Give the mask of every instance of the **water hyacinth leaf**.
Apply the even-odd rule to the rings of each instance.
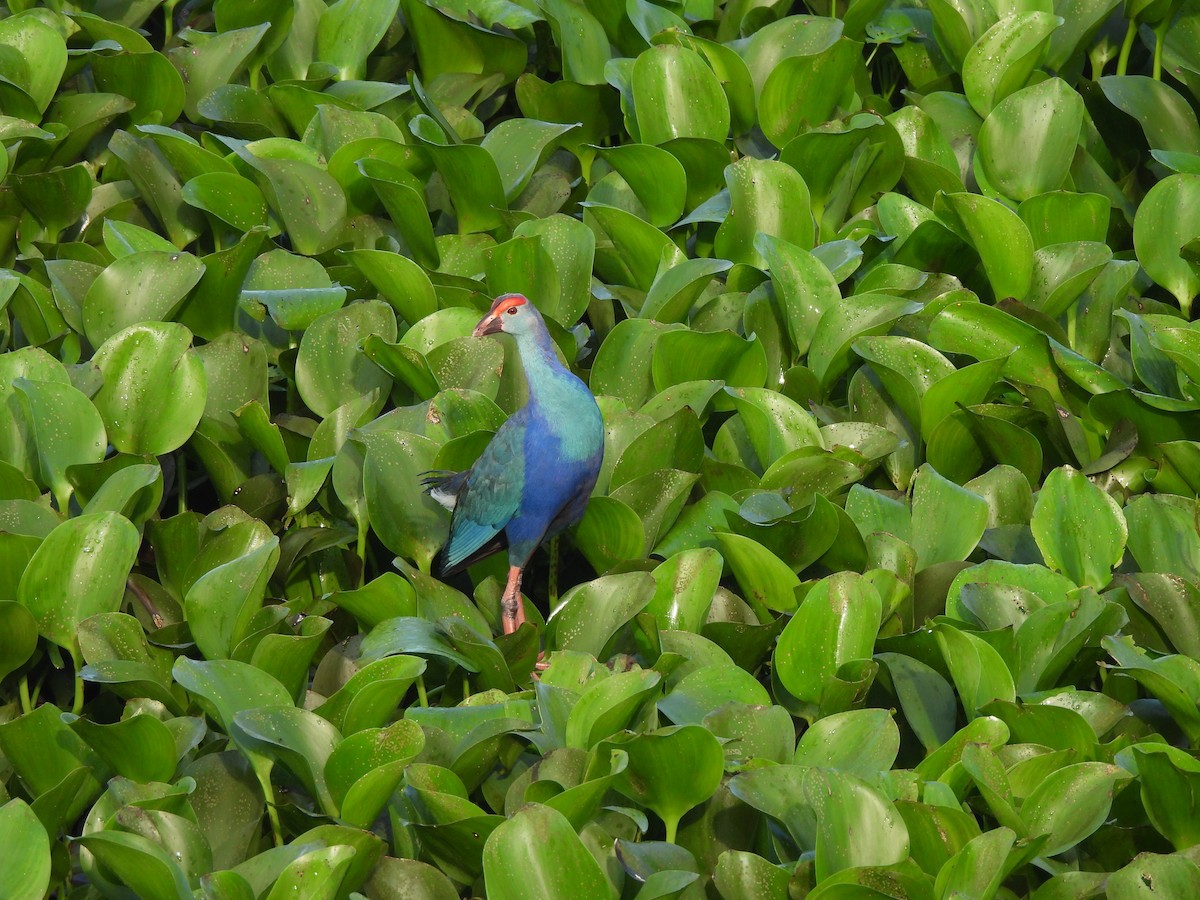
[[[1134,747],[1132,751],[1141,781],[1142,801],[1154,826],[1180,851],[1200,842],[1195,826],[1196,818],[1195,811],[1200,794],[1200,769],[1192,758],[1167,745],[1142,744]]]
[[[123,516],[110,512],[76,517],[57,526],[39,546],[21,578],[18,594],[19,600],[35,617],[40,633],[79,659],[77,628],[80,622],[92,615],[119,610],[125,591],[125,581],[132,567],[140,539],[136,528]]]
[[[514,229],[514,237],[536,237],[554,265],[559,287],[557,299],[535,297],[540,312],[566,327],[573,325],[585,311],[591,299],[591,274],[595,253],[595,236],[591,229],[577,219],[561,214],[555,214],[544,218],[523,222]]]
[[[760,160],[744,157],[725,169],[725,179],[730,195],[730,213],[718,228],[714,248],[719,257],[765,269],[766,262],[756,247],[757,236],[765,233],[806,250],[812,250],[815,240],[815,226],[811,218],[809,192],[802,176],[790,166],[776,160]]]
[[[885,294],[868,293],[845,297],[825,311],[818,323],[809,348],[808,365],[819,380],[822,390],[826,390],[849,369],[852,343],[860,336],[885,333],[899,317],[919,312],[920,305],[912,301]]]
[[[18,798],[7,802],[0,807],[0,840],[8,853],[21,862],[8,867],[0,879],[6,894],[16,900],[35,900],[44,896],[49,886],[51,874],[50,840],[42,824],[26,802]]]
[[[581,585],[564,594],[549,620],[547,632],[547,646],[590,653],[598,657],[609,640],[622,625],[648,605],[655,593],[655,582],[648,572],[630,572],[602,577]]]
[[[793,56],[780,62],[767,77],[758,99],[760,124],[766,137],[776,146],[782,148],[795,136],[824,123],[832,117],[838,108],[854,95],[854,70],[861,62],[860,44],[843,39],[817,54]]]
[[[603,574],[620,562],[637,557],[643,550],[646,542],[644,526],[638,514],[627,505],[612,497],[596,496],[591,499],[582,519],[574,531],[574,539],[580,550],[597,573]]]
[[[568,821],[561,813],[541,804],[529,804],[489,834],[483,849],[483,868],[490,895],[502,900],[532,900],[536,897],[570,894],[591,900],[608,900],[612,891],[599,865]]]
[[[279,539],[273,537],[244,555],[207,572],[194,582],[184,597],[184,611],[197,646],[208,660],[230,657],[237,642],[247,635],[251,619],[262,604],[267,582],[279,558]]]
[[[421,267],[405,256],[380,250],[361,249],[345,252],[345,256],[372,284],[405,322],[411,325],[437,310],[437,300],[435,290],[426,273]]]
[[[0,601],[0,677],[5,677],[20,668],[31,658],[37,647],[38,631],[38,623],[29,610],[16,601],[17,591],[13,590],[13,600]],[[33,552],[28,555],[32,558]]]
[[[1139,854],[1127,865],[1107,877],[1104,884],[1107,895],[1115,900],[1135,900],[1160,893],[1170,895],[1185,894],[1200,874],[1200,867],[1188,857],[1176,854],[1166,855],[1145,852]],[[1152,891],[1147,885],[1154,885]]]
[[[249,664],[227,659],[199,661],[180,656],[172,668],[172,678],[194,697],[201,708],[224,732],[228,733],[235,715],[240,711],[262,707],[288,706],[292,702],[286,690],[274,677]]]
[[[300,780],[323,809],[332,812],[336,808],[325,781],[324,770],[331,753],[341,740],[341,736],[333,725],[314,713],[288,705],[242,710],[234,714],[230,734],[240,745],[266,757],[280,762]]]
[[[795,590],[801,585],[799,579],[785,563],[758,542],[738,534],[716,532],[722,553],[733,572],[744,596],[771,609],[788,612],[796,608]]]
[[[80,837],[78,842],[111,872],[127,888],[139,896],[153,896],[183,900],[192,894],[186,876],[180,866],[159,844],[137,833],[103,830]]]
[[[925,465],[918,470],[913,479],[912,515],[914,520],[929,523],[922,528],[913,531],[912,542],[917,554],[917,566],[918,570],[943,562],[964,560],[975,548],[987,525],[988,507],[983,498],[943,477],[931,466]]]
[[[252,181],[237,174],[222,172],[210,172],[196,176],[183,185],[182,196],[187,203],[217,218],[237,230],[246,231],[255,226],[267,224],[267,203],[258,187]]]
[[[879,709],[845,711],[828,716],[815,722],[802,736],[796,747],[793,763],[800,766],[812,766],[833,769],[851,774],[869,783],[873,783],[893,766],[900,743],[900,733],[894,721],[887,711]]]
[[[726,850],[719,856],[712,880],[726,900],[786,900],[789,876],[786,870],[751,852],[735,850]]]
[[[679,822],[687,811],[707,800],[720,784],[724,768],[724,754],[718,741],[707,729],[696,724],[659,729],[616,744],[628,754],[628,767],[613,780],[617,790],[655,812],[665,822],[667,842],[674,843]]]
[[[963,61],[962,74],[965,93],[972,106],[980,116],[986,117],[998,103],[1024,86],[1045,54],[1051,34],[1063,21],[1047,11],[1018,12],[995,23],[971,47]]]
[[[763,256],[775,287],[775,297],[782,310],[794,351],[798,356],[808,352],[812,334],[825,311],[837,303],[840,298],[837,282],[830,270],[818,259],[804,248],[765,234],[760,234],[755,237],[755,249]]]
[[[269,900],[281,900],[285,897],[298,895],[324,899],[336,897],[339,888],[348,875],[355,858],[355,848],[348,845],[334,845],[310,851],[290,862],[275,881],[271,891],[266,895]]]
[[[554,263],[537,238],[515,237],[510,240],[490,248],[486,252],[485,270],[488,295],[495,296],[510,293],[517,293],[538,298],[545,297],[554,308],[558,306],[561,292]]]
[[[1027,295],[1032,281],[1033,267],[1033,242],[1028,229],[1017,215],[998,201],[978,195],[963,193],[942,195],[935,207],[935,212],[948,218],[947,223],[957,230],[979,253],[983,267],[996,298],[1012,297],[1020,299]]]
[[[176,769],[176,744],[171,731],[165,724],[151,716],[139,715],[113,724],[101,725],[84,718],[75,719],[70,726],[119,774],[137,782],[169,781]]]
[[[711,547],[700,547],[674,554],[652,572],[656,588],[646,610],[658,620],[660,628],[699,632],[708,616],[708,611],[721,579],[721,556]]]
[[[355,163],[359,171],[371,184],[417,262],[427,267],[436,268],[441,261],[420,183],[417,179],[405,170],[385,160],[367,157]]]
[[[938,883],[947,892],[953,891],[981,895],[995,894],[1004,874],[1009,854],[1016,839],[1016,834],[1012,829],[1002,826],[985,833],[976,835],[961,848],[944,866],[938,873]]]
[[[321,716],[328,719],[346,736],[369,728],[383,727],[408,689],[426,669],[426,662],[416,657],[397,655],[377,660],[362,667],[324,703],[315,710]]]
[[[795,56],[805,56],[819,54],[837,42],[843,32],[843,22],[837,19],[812,16],[795,16],[772,22],[756,30],[742,53],[753,81],[756,93],[761,93],[767,80],[780,61]],[[739,22],[731,17],[721,22],[721,29],[737,29]],[[735,33],[727,34],[718,32],[718,40],[725,41],[733,38]]]
[[[891,801],[875,789],[851,775],[833,770],[816,768],[807,771],[803,780],[805,798],[817,820],[815,858],[818,878],[824,878],[848,868],[866,865],[888,866],[897,863],[909,854],[909,837],[904,821]]]
[[[1129,780],[1129,774],[1119,767],[1098,762],[1082,762],[1062,768],[1048,776],[1022,804],[1021,813],[1031,835],[1048,835],[1047,844],[1043,849],[1047,855],[1056,855],[1074,846],[1094,832],[1108,816],[1113,797]],[[1072,798],[1070,802],[1063,802],[1066,797]]]
[[[1116,502],[1081,473],[1069,467],[1060,467],[1048,475],[1038,496],[1031,522],[1034,537],[1048,563],[1081,586],[1088,585],[1100,589],[1110,583],[1112,570],[1122,559],[1129,532],[1127,524]]]
[[[390,387],[390,377],[362,354],[358,344],[370,335],[377,335],[387,341],[395,341],[397,334],[395,314],[389,305],[379,301],[364,301],[321,316],[304,332],[296,365],[296,379],[297,387],[308,406],[321,415],[327,415],[350,400],[377,391],[381,394]]]
[[[114,261],[96,278],[84,299],[83,317],[87,338],[97,347],[114,334],[134,324],[170,319],[203,274],[205,265],[190,253],[143,252],[124,256]]]
[[[726,393],[732,397],[761,467],[767,469],[785,454],[803,447],[823,447],[824,443],[816,421],[812,414],[782,394],[765,388],[747,387],[726,387]]]
[[[423,572],[427,572],[434,556],[443,542],[447,519],[446,511],[420,488],[420,473],[433,469],[437,445],[429,439],[401,432],[373,434],[367,439],[363,483],[371,524],[389,549],[405,558],[415,561]]]
[[[657,145],[679,137],[693,137],[723,142],[728,134],[730,122],[729,103],[718,79],[703,57],[688,48],[670,45],[656,45],[640,54],[634,64],[632,74],[632,90],[639,134],[645,143]]]
[[[979,708],[996,699],[1011,701],[1015,698],[1015,688],[1012,676],[999,653],[981,638],[969,632],[963,631],[949,624],[942,624],[935,629],[937,642],[947,666],[968,719],[976,718]]]
[[[457,218],[459,235],[489,231],[502,225],[501,211],[508,208],[502,179],[494,157],[482,147],[464,144],[445,146],[426,144],[425,148],[444,182]]]
[[[167,53],[168,58],[180,72],[185,88],[184,112],[191,121],[201,121],[198,104],[216,88],[230,83],[235,75],[243,69],[251,55],[269,29],[269,25],[264,23],[256,26],[235,29],[214,35],[208,40],[185,47],[177,47]]]
[[[1129,551],[1143,571],[1170,574],[1192,580],[1200,579],[1200,532],[1193,525],[1193,502],[1168,495],[1145,495],[1136,498],[1124,509],[1127,526]]]
[[[724,381],[728,387],[762,388],[766,378],[765,349],[758,338],[744,339],[729,331],[707,333],[688,330],[673,330],[662,333],[653,346],[652,373],[654,389],[659,392],[673,385],[698,379]],[[722,402],[718,395],[713,402],[719,407],[732,405],[732,399]]]
[[[1083,121],[1084,109],[1082,98],[1061,79],[1049,79],[1041,83],[1019,91],[999,102],[987,117],[979,134],[979,163],[989,182],[1009,198],[1020,201],[1061,188],[1067,176]],[[1032,166],[1028,165],[1030,158],[1038,161]]]
[[[1182,96],[1166,83],[1141,75],[1102,76],[1097,82],[1106,97],[1113,105],[1138,121],[1152,150],[1200,154],[1200,126],[1195,113]]]
[[[676,157],[666,150],[648,143],[609,148],[596,147],[594,151],[623,178],[646,209],[649,221],[660,228],[674,223],[683,212],[687,191],[687,175],[683,166]]]
[[[302,254],[312,256],[333,248],[339,242],[347,214],[346,196],[340,184],[325,170],[303,159],[279,158],[258,158],[243,150],[239,157],[258,175],[256,179],[269,205],[281,221],[295,249]]]
[[[1143,199],[1134,222],[1134,243],[1139,260],[1149,275],[1173,295],[1187,316],[1193,299],[1200,291],[1200,277],[1194,265],[1180,256],[1180,249],[1200,236],[1200,175],[1170,175],[1154,185]]]
[[[93,189],[93,178],[81,164],[48,172],[11,176],[11,183],[16,194],[29,210],[46,229],[50,235],[56,235],[65,228],[75,223],[87,208]]]
[[[66,509],[73,490],[67,476],[68,467],[100,462],[104,455],[108,441],[100,415],[87,396],[70,385],[16,378],[12,384],[20,398],[20,404],[36,453],[37,465],[40,481],[51,489],[61,509]]]
[[[516,199],[529,184],[532,177],[562,137],[577,126],[538,121],[531,119],[511,119],[501,123],[487,134],[480,145],[494,157],[506,199],[510,202]]]
[[[1018,206],[1018,213],[1029,228],[1036,248],[1074,241],[1103,242],[1107,235],[1111,209],[1106,199],[1101,195],[1056,190],[1027,199]]]
[[[824,579],[810,590],[781,634],[774,656],[775,670],[780,681],[792,695],[811,707],[819,707],[829,686],[844,664],[870,658],[882,614],[881,600],[875,587],[856,574],[845,572]]]
[[[334,66],[340,81],[360,79],[365,75],[367,57],[383,37],[396,15],[400,0],[339,0],[321,14],[316,35],[316,59]]]
[[[176,121],[183,111],[185,96],[184,84],[178,70],[160,53],[153,52],[147,43],[143,48],[125,47],[129,52],[114,54],[94,54],[91,58],[91,67],[99,90],[119,95],[134,102],[129,117],[135,125]]]
[[[203,363],[191,346],[191,334],[184,326],[172,323],[155,322],[134,325],[111,336],[96,351],[93,361],[104,377],[103,387],[91,398],[104,421],[109,441],[119,452],[159,455],[177,449],[191,436],[204,411],[206,386]]]

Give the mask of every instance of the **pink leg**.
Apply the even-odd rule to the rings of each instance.
[[[502,629],[504,634],[509,634],[514,632],[526,621],[520,589],[522,577],[522,569],[515,567],[510,567],[507,584],[501,599]]]

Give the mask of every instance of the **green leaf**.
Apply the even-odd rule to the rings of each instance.
[[[617,790],[655,812],[665,822],[667,841],[674,843],[678,823],[686,812],[708,799],[720,784],[724,766],[724,754],[716,738],[704,728],[696,725],[684,725],[642,734],[617,744],[629,757],[628,767],[613,780]]]
[[[815,228],[809,211],[810,205],[808,188],[799,172],[782,162],[744,157],[725,169],[725,179],[730,195],[730,213],[718,228],[714,248],[719,257],[765,269],[767,264],[755,246],[759,234],[770,235],[808,251],[814,246]]]
[[[342,80],[359,79],[365,76],[367,58],[382,38],[395,17],[399,6],[399,0],[340,0],[329,6],[321,15],[316,34],[316,59],[333,65],[337,72],[337,77]]]
[[[1051,856],[1073,847],[1093,833],[1107,819],[1114,794],[1130,779],[1129,774],[1119,767],[1099,762],[1084,762],[1068,766],[1051,773],[1022,804],[1021,815],[1032,836],[1048,835],[1044,853]]]
[[[1054,469],[1046,478],[1033,511],[1031,527],[1039,548],[1051,567],[1062,572],[1080,586],[1087,585],[1100,589],[1110,583],[1112,571],[1122,559],[1129,530],[1116,502],[1081,473],[1069,467]]]
[[[391,378],[361,353],[359,343],[371,335],[377,335],[386,341],[395,341],[397,334],[395,314],[390,306],[379,301],[363,301],[326,314],[317,319],[305,330],[296,362],[296,386],[307,405],[320,415],[326,416],[349,401],[378,391],[376,407],[381,406]]]
[[[730,120],[729,104],[717,78],[705,60],[693,50],[674,45],[656,45],[640,54],[634,64],[632,75],[632,89],[639,134],[643,142],[656,145],[680,137],[693,137],[724,142],[729,132]]]
[[[600,867],[565,817],[547,806],[530,804],[505,821],[489,835],[483,849],[483,867],[488,896],[503,900],[522,900],[568,893],[589,900],[609,900],[613,895]]]
[[[962,75],[965,94],[978,115],[986,117],[998,103],[1026,85],[1045,54],[1051,34],[1064,20],[1048,12],[1028,11],[1006,16],[994,24],[973,44],[963,60]]]
[[[38,548],[21,578],[18,594],[19,600],[34,616],[41,634],[79,659],[77,630],[80,623],[92,615],[119,610],[124,595],[126,579],[133,566],[140,540],[137,529],[121,515],[109,512],[75,517],[54,528]]]
[[[104,377],[103,385],[92,399],[104,422],[110,443],[120,452],[159,455],[177,449],[191,436],[203,413],[206,396],[206,388],[203,364],[191,345],[191,333],[182,325],[157,322],[134,325],[110,336],[96,352],[93,361]]]
[[[988,513],[986,501],[972,492],[953,483],[939,475],[931,466],[925,465],[918,470],[913,480],[912,518],[924,525],[913,530],[912,543],[917,555],[917,569],[921,570],[942,562],[963,560],[974,550],[987,525]]]
[[[1009,198],[1020,201],[1061,188],[1066,180],[1083,121],[1084,109],[1082,98],[1062,80],[1053,78],[1013,93],[997,104],[987,117],[979,133],[979,164],[988,182]]]
[[[1186,317],[1189,313],[1192,300],[1200,291],[1200,276],[1193,265],[1180,255],[1180,249],[1200,236],[1200,175],[1171,175],[1158,182],[1149,190],[1139,206],[1134,223],[1134,243],[1139,261],[1151,277],[1175,297]]]
[[[42,825],[30,807],[22,799],[13,799],[0,806],[0,841],[14,861],[0,877],[5,894],[15,900],[37,900],[45,895],[50,885],[51,869],[50,840]]]
[[[83,318],[88,339],[99,346],[117,332],[137,323],[170,320],[189,292],[200,280],[205,266],[189,253],[142,252],[124,256],[114,261],[95,280],[83,301]]]
[[[780,635],[774,658],[775,675],[789,693],[813,708],[820,708],[839,671],[847,663],[870,659],[882,613],[878,592],[869,582],[854,573],[843,572],[821,580],[806,596]]]

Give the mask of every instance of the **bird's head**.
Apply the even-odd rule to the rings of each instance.
[[[497,298],[486,316],[478,323],[473,332],[474,338],[503,332],[516,336],[537,331],[544,328],[540,315],[531,302],[522,294],[506,294]]]

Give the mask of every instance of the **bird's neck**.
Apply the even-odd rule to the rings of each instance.
[[[554,349],[554,343],[549,334],[522,334],[517,341],[517,347],[521,355],[521,364],[525,371],[525,380],[529,385],[529,398],[531,402],[543,399],[548,391],[552,392],[560,377],[569,370],[558,360],[558,355]]]

